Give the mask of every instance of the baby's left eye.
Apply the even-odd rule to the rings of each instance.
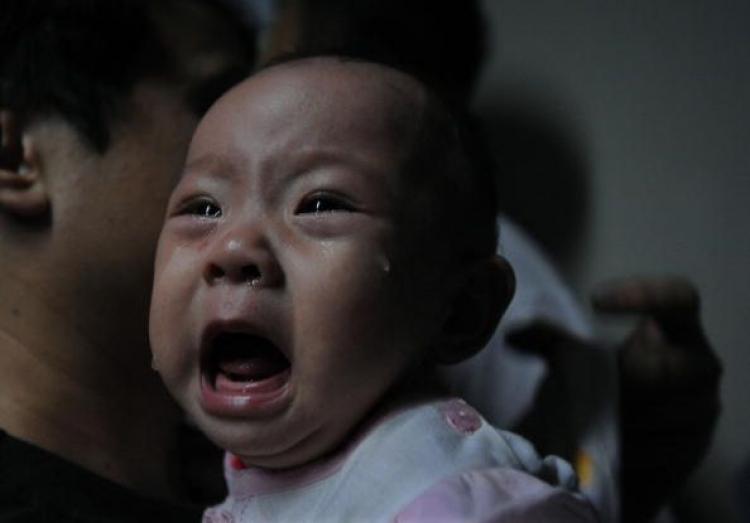
[[[294,214],[315,214],[333,212],[355,212],[355,207],[343,197],[331,194],[317,193],[305,198],[297,207]]]

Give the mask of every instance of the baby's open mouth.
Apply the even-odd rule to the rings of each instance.
[[[206,352],[204,362],[204,372],[213,388],[218,391],[236,391],[250,385],[259,383],[284,373],[290,368],[290,362],[279,349],[268,339],[255,335],[244,333],[227,332],[218,334],[211,340]]]

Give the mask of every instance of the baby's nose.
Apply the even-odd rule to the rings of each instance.
[[[264,239],[241,238],[234,237],[221,239],[208,257],[204,271],[204,279],[210,285],[215,285],[220,283],[249,284],[256,287],[271,287],[278,286],[283,280],[283,273],[272,250]]]

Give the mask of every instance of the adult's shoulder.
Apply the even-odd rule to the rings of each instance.
[[[46,450],[8,434],[0,429],[0,521],[82,521],[115,522],[170,521],[181,522],[200,521],[201,509],[154,499],[142,495],[137,492],[98,476]]]

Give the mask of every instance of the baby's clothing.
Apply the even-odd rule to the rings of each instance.
[[[575,475],[568,464],[555,457],[540,458],[529,443],[518,436],[493,428],[471,407],[460,399],[427,402],[390,413],[372,422],[338,453],[310,464],[292,469],[273,471],[243,466],[236,457],[226,454],[225,473],[230,495],[223,503],[204,512],[204,522],[331,522],[335,521],[462,522],[521,522],[541,521],[570,522],[595,521],[595,514],[585,498],[575,492]]]

